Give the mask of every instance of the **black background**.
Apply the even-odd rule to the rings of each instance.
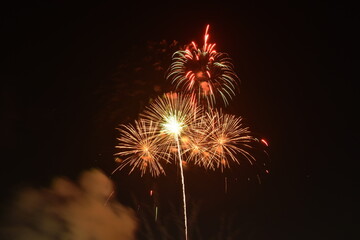
[[[210,42],[217,42],[217,50],[229,53],[241,80],[240,93],[231,104],[231,109],[242,115],[253,128],[269,142],[270,172],[259,184],[247,185],[242,183],[229,199],[224,201],[219,182],[223,182],[222,174],[200,171],[188,176],[189,195],[195,191],[199,199],[212,199],[209,208],[213,208],[217,202],[227,201],[227,208],[241,209],[243,217],[239,224],[246,230],[242,239],[351,239],[359,223],[355,216],[356,170],[358,139],[354,120],[358,108],[355,97],[357,89],[353,84],[357,80],[352,71],[353,66],[356,10],[345,2],[331,1],[324,3],[302,1],[298,3],[279,1],[234,4],[229,2],[203,3],[191,3],[179,2],[135,4],[105,1],[95,4],[60,1],[46,2],[35,1],[31,3],[15,3],[2,7],[1,22],[2,57],[1,90],[1,190],[4,204],[13,190],[25,185],[39,186],[47,184],[53,177],[62,175],[75,177],[86,168],[98,167],[108,174],[116,167],[113,158],[117,123],[132,119],[151,94],[144,94],[137,98],[122,98],[111,105],[106,105],[117,94],[126,96],[128,89],[114,85],[113,75],[123,66],[135,66],[137,58],[142,59],[149,53],[140,51],[149,41],[176,40],[183,44],[194,40],[201,43],[205,25],[210,23]],[[113,175],[125,203],[129,200],[123,195],[132,190],[142,192],[152,181],[165,182],[135,175]],[[214,188],[209,187],[213,180]]]

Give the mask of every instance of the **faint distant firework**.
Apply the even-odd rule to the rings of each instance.
[[[217,98],[221,99],[226,107],[229,103],[229,100],[236,95],[235,94],[239,79],[234,70],[234,67],[227,53],[217,52],[215,49],[215,43],[208,43],[209,35],[208,33],[209,25],[206,26],[203,46],[199,47],[194,41],[187,46],[185,50],[179,50],[174,53],[172,57],[172,62],[167,72],[166,78],[171,81],[175,89],[192,94],[192,95],[196,96],[197,100],[204,105],[211,107],[215,105]]]

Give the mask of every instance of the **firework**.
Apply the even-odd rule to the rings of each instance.
[[[138,167],[141,171],[141,176],[148,171],[152,176],[158,176],[161,174],[165,174],[164,170],[161,164],[161,161],[169,162],[169,154],[163,150],[161,139],[158,136],[158,124],[140,119],[141,120],[136,120],[134,125],[130,124],[128,125],[122,124],[118,129],[121,137],[117,138],[119,144],[115,147],[120,151],[114,155],[125,157],[125,159],[121,161],[119,167],[112,172],[114,172],[123,168],[128,165],[131,167],[130,173]]]
[[[209,25],[207,25],[204,37],[204,43],[201,49],[194,41],[188,45],[185,50],[180,50],[175,52],[172,57],[172,62],[168,70],[166,78],[171,81],[175,89],[183,91],[192,94],[201,103],[210,107],[214,106],[217,98],[220,97],[226,106],[228,102],[235,94],[237,83],[239,79],[237,75],[234,71],[234,67],[228,54],[215,51],[215,43],[208,43],[209,35],[208,33]]]
[[[150,104],[140,116],[147,121],[156,122],[160,125],[160,130],[158,136],[162,143],[162,146],[167,146],[163,149],[170,153],[173,152],[178,155],[178,164],[180,168],[182,188],[185,234],[185,239],[187,239],[187,219],[185,186],[182,162],[182,154],[180,140],[183,137],[195,137],[194,132],[190,131],[201,121],[203,115],[202,110],[194,101],[191,96],[174,93],[169,93],[157,98],[152,102]]]
[[[176,152],[176,142],[174,139],[181,136],[186,136],[190,137],[194,135],[192,131],[197,124],[202,121],[203,111],[201,107],[195,103],[194,99],[189,95],[170,92],[153,100],[139,116],[146,121],[157,122],[160,128],[158,137],[162,140],[164,147],[168,142],[168,146],[166,150]]]
[[[139,120],[135,121],[135,125],[121,125],[118,147],[119,151],[116,155],[124,157],[119,166],[114,172],[127,166],[131,167],[130,173],[136,168],[140,169],[142,175],[148,172],[155,176],[165,173],[161,163],[170,163],[173,158],[180,168],[185,230],[185,239],[187,240],[187,219],[185,187],[183,168],[183,163],[191,162],[207,169],[219,169],[230,168],[232,163],[239,164],[242,157],[252,164],[255,162],[255,158],[251,153],[254,141],[260,141],[252,135],[248,127],[244,126],[242,117],[224,113],[220,110],[214,109],[215,104],[221,100],[226,107],[235,95],[239,79],[235,72],[231,60],[227,54],[215,51],[215,43],[209,43],[208,24],[205,31],[203,47],[199,47],[194,41],[182,50],[176,51],[172,57],[172,62],[167,71],[166,78],[171,81],[176,92],[167,93],[154,99],[139,116]],[[225,178],[225,193],[227,190],[227,178]],[[261,138],[261,142],[267,146],[267,142]]]
[[[255,160],[250,151],[253,147],[255,140],[250,131],[249,128],[244,126],[242,118],[234,115],[224,113],[220,110],[213,109],[206,112],[201,125],[202,130],[197,130],[197,138],[191,138],[191,141],[196,141],[188,143],[188,147],[187,152],[194,163],[208,169],[214,169],[219,168],[222,170],[230,167],[230,161],[239,164],[239,155],[246,159],[252,164]]]
[[[197,122],[191,126],[191,135],[186,135],[181,137],[180,140],[184,155],[186,155],[187,162],[193,162],[197,165],[204,167],[206,169],[211,169],[215,170],[215,167],[209,143],[209,122],[206,117],[205,112],[200,121]]]

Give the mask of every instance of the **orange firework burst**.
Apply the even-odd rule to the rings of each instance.
[[[234,71],[234,68],[230,58],[226,53],[220,53],[215,50],[215,43],[208,43],[209,33],[208,35],[209,25],[207,25],[205,32],[203,48],[199,48],[195,42],[193,42],[187,46],[185,50],[179,50],[173,54],[172,61],[167,73],[167,79],[170,79],[176,89],[180,89],[195,96],[198,101],[211,107],[215,104],[218,95],[225,105],[228,105],[228,99],[231,99],[235,94],[237,83],[239,79],[237,75]]]
[[[137,121],[135,119],[135,124],[121,125],[118,129],[120,133],[120,137],[118,138],[118,144],[116,147],[120,151],[114,155],[126,157],[121,161],[119,167],[114,170],[113,172],[123,168],[128,165],[131,166],[130,174],[135,168],[141,169],[141,175],[148,171],[154,176],[158,176],[165,173],[161,164],[161,161],[169,162],[169,153],[163,151],[161,140],[158,136],[158,124],[141,119]]]
[[[237,117],[234,115],[222,113],[222,111],[213,109],[205,113],[205,117],[202,120],[202,126],[203,130],[198,131],[196,138],[192,138],[194,142],[190,143],[187,151],[190,155],[194,163],[203,167],[212,169],[219,168],[223,169],[229,167],[231,162],[239,164],[239,154],[252,164],[255,160],[255,159],[250,152],[256,140],[252,135],[248,127],[244,127],[241,117]]]
[[[211,127],[211,130],[208,135],[210,148],[212,153],[214,153],[214,159],[216,163],[216,166],[221,168],[225,167],[229,167],[229,161],[232,161],[236,163],[240,163],[238,159],[239,154],[246,159],[252,164],[255,159],[249,151],[252,147],[252,143],[254,143],[254,138],[250,132],[249,127],[245,127],[242,122],[242,118],[234,115],[229,114],[225,114],[218,110],[214,110],[210,113],[207,113],[207,118]]]
[[[198,165],[208,169],[208,168],[215,169],[214,162],[213,164],[211,150],[209,147],[209,141],[208,137],[209,129],[209,121],[207,121],[207,118],[203,112],[204,116],[201,120],[197,122],[191,126],[191,135],[186,135],[180,138],[180,140],[184,155],[186,155],[187,162],[193,162]]]

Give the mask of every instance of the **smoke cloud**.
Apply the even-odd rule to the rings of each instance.
[[[4,223],[0,230],[0,238],[6,240],[134,240],[138,224],[135,214],[132,209],[126,207],[117,202],[113,199],[108,199],[114,189],[112,181],[104,174],[100,170],[94,169],[83,172],[77,182],[73,182],[63,177],[55,178],[49,188],[41,189],[30,188],[24,189],[17,194],[12,204],[8,208],[3,216]]]

